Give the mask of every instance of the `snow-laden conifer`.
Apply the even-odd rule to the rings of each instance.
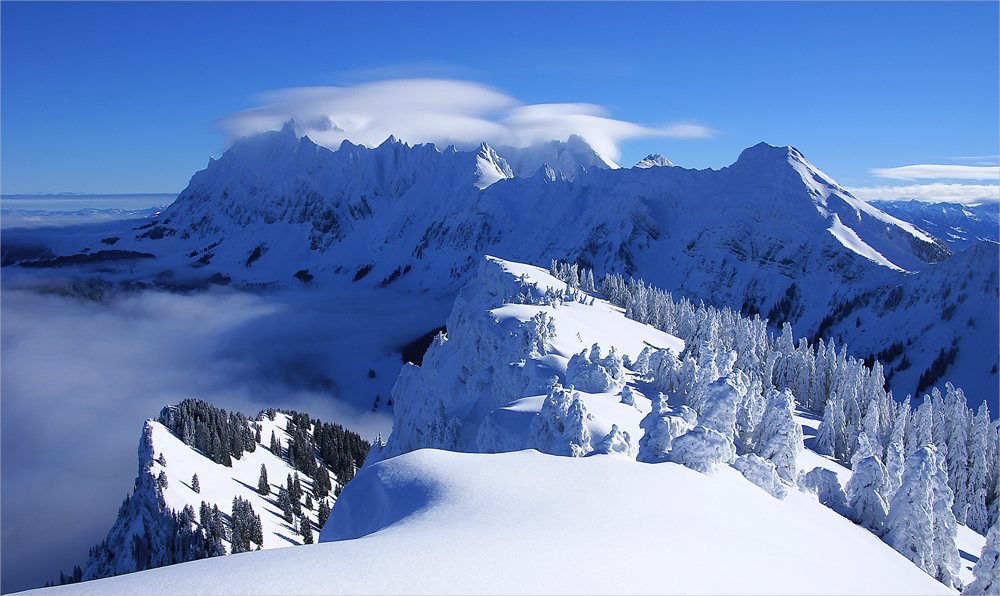
[[[934,558],[934,497],[933,478],[936,471],[936,448],[932,445],[924,445],[907,457],[901,485],[893,497],[886,520],[884,541],[930,575],[935,575],[936,569]]]
[[[658,393],[652,400],[652,409],[640,422],[640,427],[644,432],[639,442],[639,448],[636,460],[651,463],[666,461],[672,448],[673,440],[694,427],[697,417],[696,413],[686,406],[681,406],[676,412],[672,412],[667,404],[667,399],[662,393]]]
[[[851,512],[850,519],[879,536],[884,525],[888,511],[888,504],[886,498],[886,493],[888,489],[888,481],[886,468],[875,454],[856,461],[853,472],[845,487],[848,504]]]
[[[600,441],[594,447],[594,453],[605,454],[618,454],[633,458],[637,455],[638,448],[629,433],[618,428],[617,424],[613,424],[610,432]]]
[[[794,484],[797,472],[797,458],[803,448],[803,437],[801,427],[793,418],[795,404],[793,394],[787,389],[782,391],[772,390],[768,395],[766,408],[758,428],[756,445],[760,445],[758,454],[765,459],[771,460],[775,465],[778,475],[787,483]]]
[[[539,413],[532,419],[528,445],[545,453],[578,457],[585,455],[592,450],[590,434],[586,424],[591,417],[587,412],[586,408],[578,393],[564,388],[557,383],[550,388]]]
[[[735,460],[736,454],[732,441],[717,431],[699,425],[673,440],[671,450],[669,455],[670,461],[681,464],[696,471],[706,474],[712,474],[721,465],[730,463]]]
[[[734,467],[742,473],[744,477],[779,500],[784,500],[787,494],[787,490],[777,473],[774,464],[770,461],[751,453],[739,456],[734,463]]]
[[[800,491],[816,495],[819,502],[842,515],[849,515],[849,510],[845,493],[835,472],[821,467],[815,467],[811,471],[800,473],[796,483]]]
[[[973,567],[973,574],[976,579],[962,590],[962,594],[968,596],[993,595],[1000,593],[1000,525],[994,524],[987,533],[986,540],[978,560]]]

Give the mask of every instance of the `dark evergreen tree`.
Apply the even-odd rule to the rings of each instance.
[[[313,502],[310,494],[306,493],[305,497],[305,501],[304,504],[307,510],[312,510],[313,506]]]
[[[311,527],[311,522],[308,516],[304,516],[301,520],[299,532],[303,539],[303,544],[313,544],[313,537]]]
[[[283,519],[287,522],[291,523],[294,520],[291,500],[288,492],[284,486],[280,486],[279,488],[277,500],[277,505],[283,513]]]
[[[157,459],[157,463],[158,463],[162,466],[166,466],[167,462],[165,457],[161,451]]]
[[[194,473],[193,477],[192,475],[191,486],[192,490],[196,493],[200,493],[200,484],[199,479],[197,473]]]
[[[318,511],[318,527],[321,531],[329,517],[330,513],[330,509],[325,499],[323,499],[320,503]]]
[[[314,498],[322,499],[329,495],[331,487],[331,483],[329,474],[325,467],[319,466],[314,476],[313,491]]]
[[[258,493],[262,496],[266,496],[270,494],[270,488],[267,474],[266,465],[262,463],[261,465],[260,474],[258,482]]]
[[[168,480],[165,471],[161,470],[157,478],[157,482],[158,486],[162,489],[166,489],[168,485]]]
[[[281,447],[280,440],[277,438],[274,430],[272,430],[269,449],[271,453],[280,458],[282,454],[281,453]]]

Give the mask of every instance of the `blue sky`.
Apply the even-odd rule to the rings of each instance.
[[[658,151],[682,167],[720,168],[732,163],[743,149],[760,141],[798,147],[813,163],[847,187],[951,185],[996,185],[1000,122],[999,4],[995,2],[623,3],[237,3],[99,3],[0,2],[1,180],[3,194],[50,192],[114,193],[180,192],[192,174],[226,149],[228,116],[274,102],[263,93],[302,87],[350,87],[378,81],[412,78],[453,79],[522,104],[583,103],[602,107],[606,118],[656,129],[685,126],[704,134],[617,139],[618,162],[628,167],[649,153]],[[937,179],[938,170],[893,170],[913,165],[957,165],[995,168],[943,172],[960,178]]]

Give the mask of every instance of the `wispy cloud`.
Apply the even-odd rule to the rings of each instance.
[[[994,166],[939,165],[931,164],[923,164],[889,168],[872,169],[871,171],[876,177],[904,180],[933,179],[996,180],[1000,180],[1000,167]]]
[[[295,88],[271,92],[261,96],[266,105],[231,114],[216,120],[231,142],[241,137],[279,128],[290,119],[296,120],[296,133],[307,136],[318,143],[335,149],[344,139],[373,147],[392,135],[411,143],[430,143],[468,147],[484,141],[496,145],[526,146],[536,142],[567,139],[572,134],[580,135],[605,157],[616,160],[620,157],[620,142],[639,138],[707,138],[716,132],[700,124],[680,123],[664,126],[647,126],[611,118],[603,107],[586,103],[527,104],[484,84],[450,79],[395,79],[345,86]]]
[[[870,187],[848,188],[849,192],[866,201],[877,200],[893,201],[914,200],[931,203],[949,202],[970,205],[988,203],[1000,203],[1000,186],[994,185],[981,185],[933,183],[903,186]]]

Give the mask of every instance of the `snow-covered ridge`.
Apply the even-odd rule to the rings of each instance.
[[[269,410],[251,421],[236,412],[226,420],[225,413],[209,405],[191,400],[178,406],[165,407],[158,418],[145,421],[138,451],[138,472],[133,494],[126,498],[106,539],[92,549],[89,560],[79,571],[76,581],[85,581],[250,550],[274,549],[314,542],[342,488],[353,476],[353,466],[339,477],[318,457],[319,427],[298,428],[307,418]],[[282,495],[292,494],[295,479],[301,488],[298,507]],[[247,514],[234,510],[238,498],[243,501]],[[295,453],[296,445],[301,450],[305,444],[309,453]],[[165,425],[181,428],[181,437]],[[197,412],[193,421],[186,418],[192,410]],[[310,466],[302,463],[311,457],[315,463]]]
[[[773,391],[760,383],[775,380],[811,400],[813,393],[799,388],[804,344],[793,346],[790,332],[777,339],[768,337],[762,324],[680,301],[669,308],[661,294],[625,304],[631,315],[648,306],[668,314],[689,342],[633,320],[594,290],[591,272],[554,263],[549,270],[487,257],[460,293],[444,334],[434,342],[420,367],[406,366],[394,389],[394,428],[385,445],[377,446],[334,507],[318,545],[226,557],[65,587],[66,593],[158,591],[206,593],[225,589],[259,592],[410,592],[415,587],[444,592],[614,591],[688,593],[956,593],[929,575],[943,570],[948,585],[971,581],[971,561],[958,553],[982,553],[984,538],[952,522],[921,529],[936,542],[916,545],[922,570],[869,530],[890,478],[898,478],[888,525],[895,529],[909,514],[908,495],[946,521],[951,507],[945,458],[939,458],[928,415],[943,406],[924,406],[909,419],[877,412],[910,413],[889,400],[876,377],[858,374],[861,365],[835,353],[828,365],[837,391],[847,403],[866,408],[852,470],[812,450],[825,441],[831,424],[795,407],[792,390]],[[880,463],[905,454],[906,471]],[[872,451],[884,439],[904,453]],[[952,409],[961,404],[954,391],[944,402]],[[655,549],[635,546],[670,536]],[[749,550],[735,536],[760,546]],[[607,549],[608,535],[620,547]]]

